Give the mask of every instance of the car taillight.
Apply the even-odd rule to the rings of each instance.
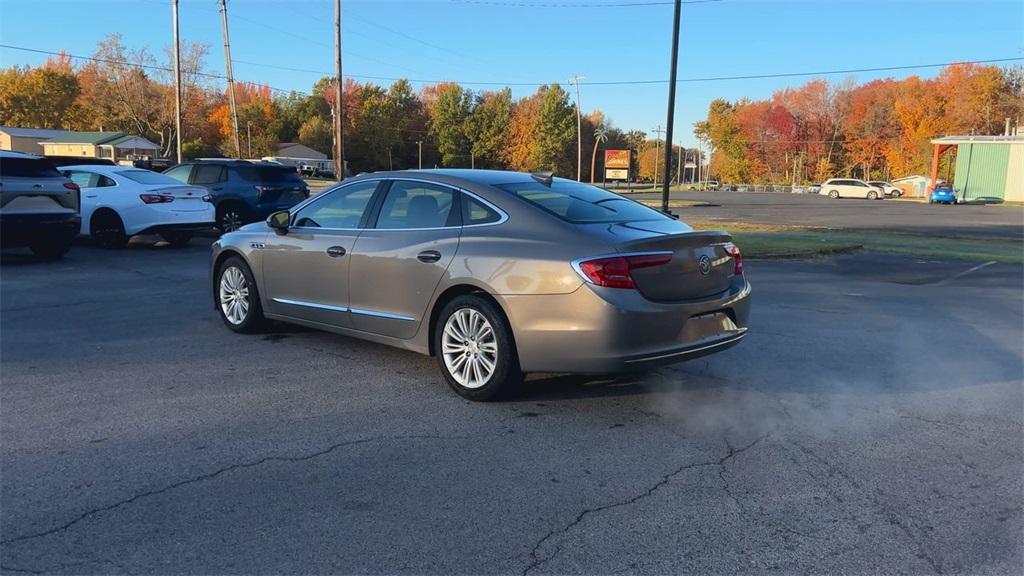
[[[213,199],[212,195],[205,195],[202,197],[202,201],[209,203],[213,203]]]
[[[739,248],[733,244],[725,244],[725,251],[734,259],[734,275],[743,275],[743,260],[741,252]]]
[[[632,270],[658,266],[666,264],[672,260],[672,252],[629,255],[597,258],[579,261],[577,263],[577,269],[588,281],[596,285],[605,287],[635,289],[636,285],[631,275]]]
[[[67,183],[63,183],[63,186],[68,189],[76,192],[80,192],[80,186],[73,182],[65,182]]]
[[[140,198],[145,204],[168,203],[174,201],[174,196],[170,195],[152,194],[141,194]]]

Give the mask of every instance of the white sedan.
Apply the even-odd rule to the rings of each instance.
[[[205,188],[186,185],[165,175],[144,169],[120,166],[100,165],[74,165],[61,167],[61,172],[81,187],[81,235],[92,237],[101,244],[110,247],[123,247],[131,236],[142,234],[158,234],[173,245],[185,245],[197,231],[213,228],[215,218],[215,209]]]

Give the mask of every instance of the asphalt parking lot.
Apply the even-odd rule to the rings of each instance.
[[[208,246],[198,240],[185,250],[140,246],[116,252],[79,245],[60,263],[7,254],[0,265],[0,348],[3,386],[0,390],[0,527],[0,562],[4,573],[671,573],[1018,574],[1024,572],[1023,269],[1002,263],[969,272],[973,265],[858,253],[822,261],[753,261],[747,267],[755,291],[751,336],[739,346],[715,356],[626,378],[535,375],[518,401],[481,405],[462,400],[444,386],[429,358],[349,338],[282,326],[262,336],[229,333],[214,313],[207,287]]]
[[[708,206],[672,209],[684,219],[688,218],[769,224],[834,228],[879,230],[948,236],[967,236],[1009,238],[1024,240],[1024,207],[992,205],[934,205],[904,200],[831,199],[826,196],[778,193],[711,192],[678,192],[671,195],[673,199],[697,200],[712,204]],[[649,200],[661,199],[659,194],[633,194],[633,198]]]

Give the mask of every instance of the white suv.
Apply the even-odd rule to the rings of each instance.
[[[854,179],[843,179],[835,178],[828,180],[821,185],[821,193],[825,193],[831,198],[852,197],[856,198],[879,199],[884,196],[884,190],[878,187],[873,186],[862,180]]]

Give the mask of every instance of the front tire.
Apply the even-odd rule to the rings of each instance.
[[[476,295],[464,295],[456,298],[444,306],[439,316],[434,332],[434,346],[441,374],[450,387],[462,397],[476,401],[489,401],[513,396],[519,389],[523,380],[511,326],[503,313],[493,302]]]
[[[217,310],[222,320],[229,329],[241,333],[254,333],[259,331],[265,322],[256,283],[249,267],[240,257],[233,256],[226,259],[218,268],[215,287]]]

